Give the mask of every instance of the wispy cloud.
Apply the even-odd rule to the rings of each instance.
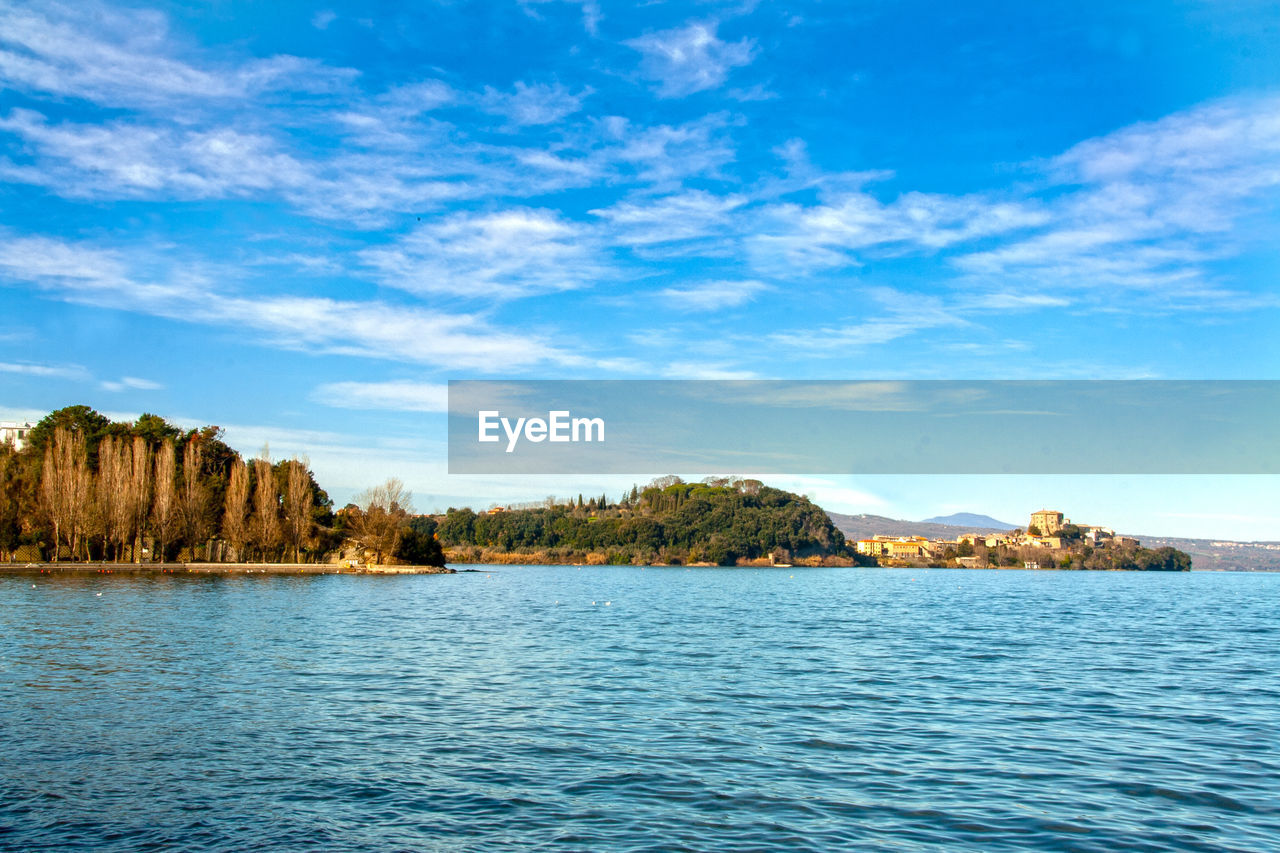
[[[795,331],[778,332],[769,337],[775,344],[817,355],[839,355],[858,348],[882,344],[930,329],[968,325],[969,321],[953,307],[947,305],[942,298],[928,294],[910,293],[882,287],[866,289],[865,296],[876,304],[865,308],[851,322]]]
[[[589,89],[575,95],[559,84],[552,85],[517,82],[513,93],[500,92],[492,88],[486,88],[480,102],[482,108],[489,112],[504,116],[510,124],[517,127],[548,124],[558,121],[580,110],[584,98],[591,94]]]
[[[608,168],[629,167],[640,181],[660,186],[668,186],[692,177],[717,177],[721,168],[732,162],[735,156],[734,144],[725,132],[731,125],[731,118],[725,113],[715,113],[685,123],[640,126],[622,117],[610,116],[598,121],[594,129],[598,137],[599,147],[590,154]],[[598,142],[593,138],[588,144]]]
[[[365,382],[350,381],[323,384],[314,390],[311,397],[314,401],[332,407],[348,409],[367,409],[427,412],[448,412],[448,385],[405,381]]]
[[[478,298],[509,298],[579,288],[609,275],[593,247],[590,232],[546,210],[514,209],[495,213],[478,215],[460,214],[424,224],[392,246],[364,251],[362,257],[383,283],[406,291]]]
[[[731,381],[740,380],[750,380],[760,378],[756,372],[737,367],[729,363],[701,361],[677,361],[667,365],[659,372],[664,378],[675,379]]]
[[[157,382],[137,377],[125,376],[117,380],[105,380],[99,383],[102,389],[113,392],[120,392],[130,390],[161,390],[164,386]]]
[[[5,373],[52,379],[64,379],[76,381],[84,381],[90,378],[90,372],[85,368],[78,365],[53,365],[23,362],[0,362],[0,373]]]
[[[954,259],[955,266],[975,279],[1018,285],[1102,291],[1151,291],[1175,306],[1181,300],[1193,303],[1195,294],[1222,290],[1207,279],[1207,264],[1240,251],[1227,236],[1238,229],[1239,222],[1266,204],[1264,192],[1280,185],[1280,97],[1220,101],[1082,142],[1044,164],[1049,180],[1066,190],[1044,204],[1048,219],[1043,229],[993,248],[962,254]]]
[[[753,280],[741,281],[712,281],[700,283],[689,287],[667,288],[658,291],[657,296],[670,306],[680,311],[698,312],[713,311],[739,307],[753,300],[755,296],[770,288],[762,282]]]
[[[645,77],[658,83],[658,96],[668,98],[681,97],[720,86],[725,82],[732,68],[748,65],[755,56],[754,42],[748,38],[735,42],[725,42],[716,36],[716,22],[693,22],[682,27],[646,34],[625,43],[642,54],[641,70]]]
[[[638,196],[607,207],[589,212],[606,223],[610,241],[619,246],[639,251],[648,256],[670,256],[694,252],[704,255],[724,254],[734,250],[732,237],[739,229],[730,226],[734,214],[748,202],[748,197],[736,194],[717,194],[701,190],[689,190],[656,197]]]
[[[120,122],[97,125],[50,124],[37,112],[17,108],[0,120],[0,129],[18,135],[41,154],[34,168],[0,162],[0,173],[12,180],[26,181],[84,197],[162,197],[184,199],[218,198],[308,186],[316,177],[308,167],[287,153],[279,151],[271,140],[261,135],[227,130],[203,131]]]
[[[581,356],[563,353],[536,335],[518,334],[495,329],[479,316],[436,311],[378,301],[361,301],[285,295],[242,295],[220,290],[211,278],[193,270],[173,271],[158,280],[134,275],[125,259],[117,252],[46,238],[26,237],[0,242],[0,280],[31,285],[57,298],[177,320],[266,333],[260,338],[249,336],[247,341],[285,348],[444,366],[485,372],[518,370],[539,363],[579,364],[586,360]],[[149,267],[165,266],[163,259],[150,261]]]
[[[233,64],[210,62],[200,65],[177,58],[167,31],[168,21],[162,13],[146,10],[122,10],[92,2],[72,5],[44,4],[39,10],[8,4],[0,8],[0,78],[16,89],[84,98],[109,106],[156,107],[197,98],[238,99],[273,90],[321,91],[344,85],[355,77],[356,71],[329,67],[313,60],[284,55]]]
[[[865,190],[843,193],[825,203],[809,206],[794,204],[775,205],[763,212],[770,225],[749,240],[748,250],[758,269],[818,270],[859,264],[861,252],[899,250],[931,252],[978,238],[1038,227],[1049,222],[1049,214],[1032,201],[1010,200],[981,196],[951,196],[913,192],[903,194],[887,204]]]
[[[0,129],[21,141],[20,155],[0,158],[0,179],[40,186],[69,199],[176,201],[240,198],[282,201],[309,216],[369,228],[384,226],[392,214],[435,210],[465,199],[541,196],[583,186],[619,184],[677,188],[682,180],[697,176],[714,177],[735,158],[733,145],[726,135],[729,119],[721,113],[674,125],[637,126],[617,116],[588,122],[554,150],[528,141],[504,146],[473,144],[449,126],[422,116],[445,103],[467,104],[471,96],[428,81],[334,114],[332,126],[352,144],[335,151],[299,150],[297,142],[260,119],[238,123],[168,123],[152,118],[119,118],[97,123],[48,120],[41,112],[20,108],[0,116]],[[539,122],[540,111],[569,108],[546,101],[528,102],[513,96],[490,103],[514,122]]]
[[[520,6],[530,17],[539,18],[536,7],[547,4],[561,2],[581,6],[583,26],[587,33],[594,36],[598,33],[598,28],[603,16],[599,3],[595,0],[517,0]]]

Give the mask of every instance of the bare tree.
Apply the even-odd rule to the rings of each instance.
[[[231,545],[235,560],[243,560],[242,552],[247,536],[247,521],[249,486],[248,468],[238,456],[232,460],[225,500],[222,529],[223,538]]]
[[[133,562],[140,563],[143,539],[150,513],[151,499],[151,451],[146,439],[141,436],[134,436],[132,443],[131,464],[128,486],[129,504],[132,511],[133,555]]]
[[[401,531],[412,509],[412,495],[399,479],[391,478],[381,485],[373,487],[357,495],[353,500],[358,509],[352,513],[352,531],[357,542],[364,548],[375,552],[375,563],[381,564],[384,556],[394,551],[399,541]]]
[[[311,513],[313,498],[311,479],[306,462],[294,457],[287,465],[286,491],[284,496],[285,532],[289,542],[293,546],[295,562],[300,562],[300,551],[302,543],[310,533],[312,524]]]
[[[103,515],[104,539],[111,542],[115,549],[114,560],[120,561],[130,532],[133,512],[130,502],[129,478],[132,467],[132,452],[129,444],[108,435],[99,445],[99,468],[97,486],[97,497]]]
[[[250,521],[250,534],[252,542],[257,546],[264,562],[269,548],[273,548],[278,543],[280,536],[279,511],[279,499],[271,463],[262,457],[253,460],[255,485],[253,495],[253,514]]]
[[[61,542],[65,539],[69,547],[69,555],[73,560],[78,550],[79,539],[87,513],[90,495],[90,481],[83,433],[57,426],[52,442],[46,448],[40,486],[41,503],[54,529],[53,561],[57,563]]]
[[[90,542],[97,540],[101,542],[101,559],[106,560],[108,540],[107,518],[108,506],[101,487],[102,470],[101,451],[99,449],[99,471],[90,474],[89,492],[84,531],[86,560],[90,558]]]
[[[194,557],[197,546],[209,538],[210,526],[207,488],[203,478],[203,446],[198,437],[193,437],[184,445],[181,479],[178,496],[178,508],[184,538]]]
[[[161,445],[155,457],[154,486],[154,498],[152,510],[152,522],[159,541],[159,558],[162,563],[165,558],[166,549],[177,518],[175,487],[175,470],[176,466],[175,449],[172,440],[166,438]]]

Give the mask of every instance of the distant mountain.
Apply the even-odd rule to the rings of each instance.
[[[847,540],[854,541],[880,534],[894,536],[922,536],[932,538],[954,540],[958,534],[966,532],[983,533],[1005,532],[1014,527],[988,518],[996,525],[966,526],[945,523],[909,521],[868,514],[846,515],[829,511],[828,515],[835,526],[845,534]],[[982,519],[986,516],[974,516]]]
[[[925,519],[922,523],[937,524],[969,528],[977,528],[1003,530],[1011,530],[1020,526],[1003,522],[986,515],[962,512],[949,515]]]

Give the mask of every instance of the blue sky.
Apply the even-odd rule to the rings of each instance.
[[[448,478],[444,459],[444,383],[451,378],[1279,378],[1280,13],[1273,3],[652,3],[633,7],[584,2],[64,4],[0,2],[0,418],[29,417],[80,401],[120,417],[150,410],[187,423],[219,423],[242,452],[306,453],[335,498],[399,474],[426,508],[619,489],[628,478]],[[914,517],[971,509],[1019,521],[1042,504],[1137,532],[1280,539],[1276,478],[831,478],[784,481],[837,510]]]

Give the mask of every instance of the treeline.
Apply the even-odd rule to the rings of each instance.
[[[0,559],[12,560],[21,549],[44,560],[155,562],[177,559],[218,561],[314,562],[341,550],[344,543],[372,552],[378,562],[396,552],[408,527],[411,500],[397,480],[368,491],[343,512],[335,515],[329,495],[318,485],[306,461],[297,457],[272,464],[266,452],[247,460],[222,440],[222,430],[214,425],[186,431],[153,414],[144,414],[133,422],[114,422],[87,406],[70,406],[47,415],[29,433],[23,450],[0,445]],[[441,549],[417,543],[430,557]]]
[[[1063,551],[1046,551],[1042,549],[1001,546],[993,548],[975,547],[967,543],[945,550],[942,561],[931,561],[922,564],[941,567],[954,558],[976,556],[989,567],[1019,567],[1030,561],[1038,563],[1041,567],[1080,570],[1171,571],[1191,571],[1192,559],[1187,553],[1169,546],[1152,549],[1139,546],[1125,547],[1094,547],[1082,544],[1077,536],[1076,542]]]
[[[548,499],[542,507],[480,513],[451,507],[431,531],[448,548],[476,547],[509,552],[542,552],[568,559],[591,552],[606,554],[610,563],[678,563],[703,562],[724,565],[772,556],[779,561],[819,556],[855,557],[824,511],[804,497],[764,485],[758,480],[713,477],[700,483],[687,483],[670,475],[656,480],[644,487],[635,486],[615,502],[605,496],[563,501]]]
[[[1065,565],[1060,564],[1060,568],[1094,570],[1160,571],[1190,571],[1192,567],[1191,556],[1184,552],[1168,546],[1152,549],[1143,547],[1094,549],[1086,546],[1077,554],[1072,554]]]

